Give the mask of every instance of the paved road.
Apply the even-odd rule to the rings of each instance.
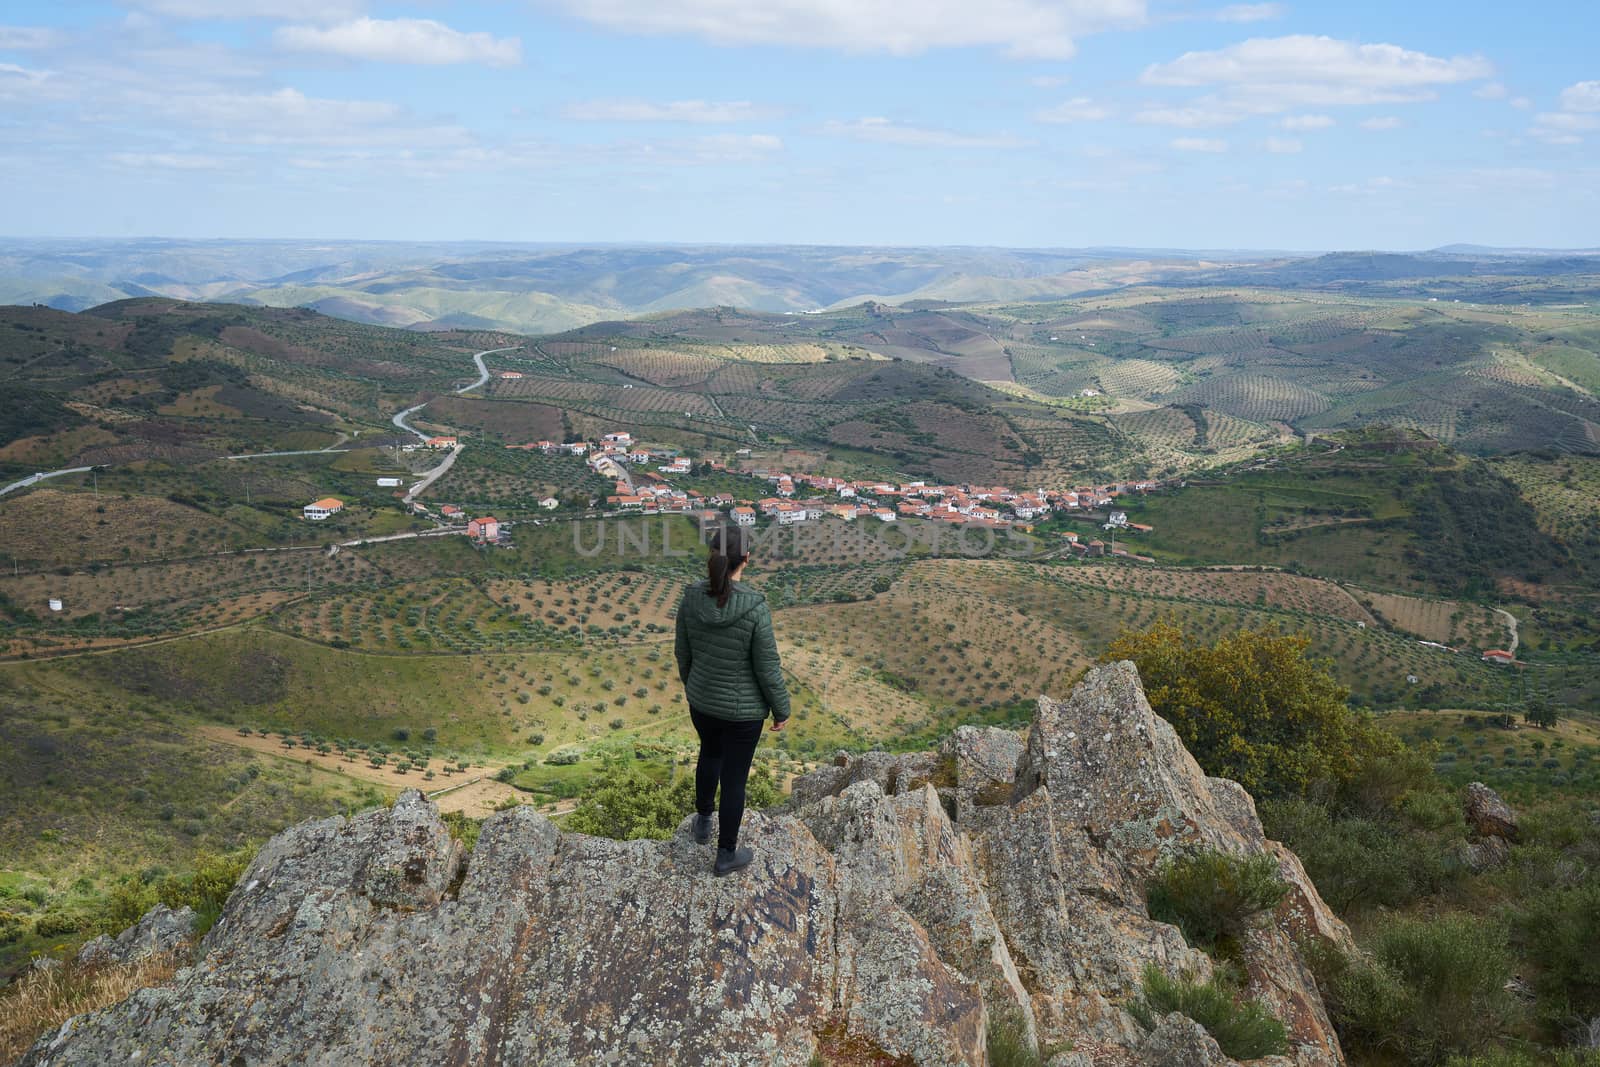
[[[403,503],[410,504],[423,491],[445,474],[452,467],[463,447],[457,444],[438,465],[423,474],[422,478],[410,487],[403,499]],[[510,346],[502,348],[482,351],[474,354],[472,358],[479,372],[478,380],[454,390],[454,394],[461,395],[483,386],[489,379],[490,373],[484,362],[484,357],[490,354],[517,350],[525,346]],[[396,427],[417,437],[424,442],[429,437],[410,425],[408,418],[428,405],[424,402],[397,413],[391,420]]]
[[[226,456],[225,459],[230,460],[311,455],[337,454],[352,451],[348,449],[330,448],[314,450],[281,451],[250,454],[243,454]]]
[[[1495,612],[1504,620],[1508,630],[1509,640],[1506,650],[1515,655],[1518,649],[1520,639],[1519,634],[1519,622],[1515,616],[1503,609],[1496,608]]]
[[[0,497],[17,490],[33,485],[43,480],[69,474],[80,473],[87,473],[94,468],[83,466],[38,473],[0,488]]]

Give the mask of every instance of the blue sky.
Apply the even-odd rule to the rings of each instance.
[[[11,0],[0,15],[0,233],[16,236],[179,236],[550,241],[1250,248],[1424,248],[1452,242],[1563,247],[1600,246],[1600,8],[1593,0],[1548,0],[1520,6],[1471,0],[1315,0],[1234,4],[1171,0],[505,0],[471,3],[364,0]]]

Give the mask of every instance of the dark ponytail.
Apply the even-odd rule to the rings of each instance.
[[[707,594],[716,598],[719,607],[725,607],[731,592],[730,573],[744,563],[748,555],[742,530],[737,527],[723,527],[714,532],[710,544],[711,551],[708,560],[708,579]]]

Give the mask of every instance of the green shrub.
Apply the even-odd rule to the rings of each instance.
[[[34,931],[41,938],[54,938],[81,930],[87,924],[84,916],[76,912],[56,910],[50,910],[37,917],[34,921]]]
[[[1258,807],[1266,835],[1287,845],[1298,855],[1324,900],[1342,915],[1382,906],[1398,907],[1457,883],[1465,875],[1457,850],[1463,834],[1459,823],[1436,830],[1418,828],[1442,817],[1431,800],[1393,820],[1351,816],[1337,817],[1324,805],[1300,798],[1263,801]]]
[[[1550,1025],[1559,1025],[1574,1017],[1589,1018],[1600,1014],[1600,883],[1590,880],[1580,885],[1546,890],[1532,895],[1513,911],[1513,926],[1525,957],[1537,966],[1534,981],[1540,1011]]]
[[[1190,944],[1210,951],[1237,939],[1258,916],[1277,907],[1289,889],[1280,878],[1276,861],[1266,853],[1242,858],[1212,849],[1177,858],[1162,865],[1147,887],[1147,904],[1150,917],[1178,926]]]
[[[1349,1052],[1377,1053],[1381,1050],[1398,1050],[1408,1063],[1437,1064],[1454,1054],[1469,1054],[1484,1047],[1514,1020],[1514,1006],[1504,987],[1511,971],[1502,930],[1478,916],[1459,914],[1424,918],[1395,918],[1378,928],[1368,944],[1370,956],[1352,957],[1327,949],[1316,960],[1319,982]]]
[[[1468,1057],[1453,1057],[1446,1061],[1446,1067],[1600,1067],[1600,1050],[1541,1050],[1537,1053],[1520,1050],[1497,1049]]]
[[[1235,1059],[1246,1060],[1288,1052],[1287,1030],[1259,1001],[1242,999],[1236,984],[1220,974],[1208,982],[1197,982],[1188,973],[1174,980],[1152,964],[1145,970],[1142,997],[1128,1005],[1128,1012],[1147,1030],[1153,1030],[1161,1018],[1176,1011],[1200,1024],[1218,1043],[1224,1053]]]
[[[1242,629],[1207,646],[1171,623],[1158,623],[1145,631],[1120,634],[1099,661],[1133,660],[1153,710],[1169,723],[1208,774],[1237,780],[1257,798],[1299,795],[1330,791],[1363,808],[1381,807],[1431,777],[1428,760],[1348,705],[1349,691],[1332,678],[1326,663],[1308,658],[1309,638]]]

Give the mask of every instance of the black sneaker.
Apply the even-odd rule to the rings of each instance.
[[[708,815],[701,815],[697,814],[694,819],[692,829],[694,839],[697,844],[704,845],[710,843],[712,830],[712,817]]]
[[[715,876],[723,876],[742,869],[750,864],[753,859],[753,850],[747,847],[739,847],[731,850],[718,847],[714,868]]]

